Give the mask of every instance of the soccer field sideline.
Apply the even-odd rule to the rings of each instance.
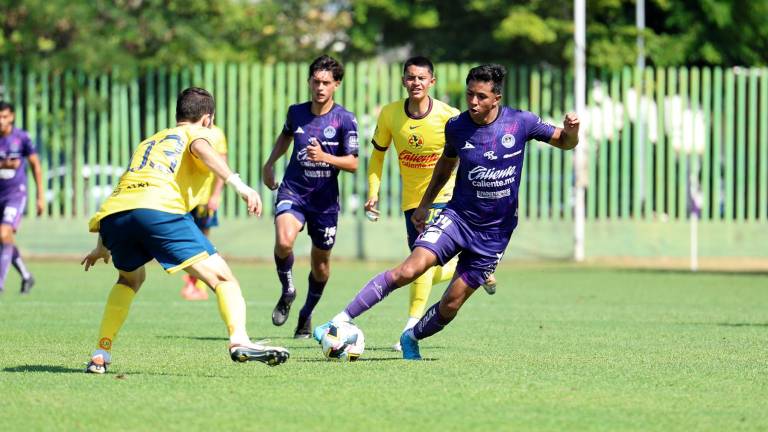
[[[358,364],[326,363],[316,343],[292,340],[295,315],[281,328],[273,327],[268,316],[279,292],[270,265],[234,264],[248,303],[248,327],[254,338],[267,337],[291,350],[292,358],[281,367],[231,363],[225,350],[226,336],[213,301],[188,303],[178,299],[179,279],[153,269],[114,348],[115,363],[107,376],[88,376],[80,372],[94,343],[101,309],[114,274],[106,265],[84,274],[75,264],[34,262],[31,266],[39,282],[30,297],[20,297],[11,289],[0,298],[0,393],[6,396],[0,430],[67,430],[101,428],[113,430],[194,430],[248,427],[282,430],[325,430],[340,423],[378,430],[761,430],[766,428],[768,319],[763,306],[768,298],[763,275],[754,275],[602,270],[552,266],[500,268],[498,295],[491,297],[479,291],[448,330],[423,344],[424,363],[405,363],[389,347],[395,340],[405,319],[407,292],[397,292],[357,321],[369,345]],[[318,306],[314,319],[325,320],[340,309],[362,283],[376,271],[376,266],[341,262],[335,266],[327,296]],[[306,263],[296,265],[300,301],[304,301]],[[431,301],[438,299],[442,286],[433,291]]]

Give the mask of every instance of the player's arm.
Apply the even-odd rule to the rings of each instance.
[[[345,171],[354,173],[357,169],[358,165],[358,159],[357,155],[347,154],[348,155],[338,156],[324,152],[319,141],[315,138],[310,138],[309,144],[307,147],[307,157],[310,161],[317,162],[324,162]]]
[[[215,150],[207,140],[203,139],[195,139],[190,145],[190,150],[194,156],[198,157],[217,177],[224,179],[227,184],[234,187],[246,203],[250,214],[261,215],[262,207],[261,199],[257,191],[245,184],[240,178],[239,174],[233,173],[227,164],[226,160]]]
[[[275,144],[269,156],[262,169],[262,181],[269,189],[274,190],[279,186],[275,180],[274,167],[275,162],[281,158],[287,152],[292,140],[292,136],[286,134],[281,132],[276,139]]]
[[[372,141],[373,148],[371,152],[367,174],[368,182],[368,193],[364,208],[367,213],[369,211],[371,220],[377,220],[379,216],[379,211],[377,207],[379,199],[379,193],[385,156],[388,147],[381,147],[374,141]]]
[[[81,265],[84,265],[84,270],[88,271],[90,267],[94,266],[96,262],[101,258],[105,263],[109,263],[110,256],[110,252],[103,244],[102,239],[100,233],[97,240],[97,244],[92,251],[81,260]]]
[[[36,185],[36,207],[37,215],[40,216],[43,212],[45,207],[44,188],[42,177],[42,173],[41,164],[38,155],[35,153],[28,155],[28,160],[33,173]]]
[[[436,164],[429,184],[423,196],[419,205],[415,210],[412,216],[412,220],[418,231],[422,231],[424,227],[428,214],[430,208],[439,193],[450,178],[453,171],[456,167],[459,161],[458,157],[448,157],[444,152],[438,160]]]
[[[212,189],[211,195],[207,204],[208,211],[213,211],[217,210],[220,204],[222,194],[225,182],[221,177],[215,176],[214,183]],[[220,153],[221,157],[225,160],[227,159],[227,153]]]
[[[549,142],[550,145],[565,150],[570,150],[576,147],[580,138],[578,137],[580,122],[576,113],[567,113],[563,122],[563,128],[556,128]]]

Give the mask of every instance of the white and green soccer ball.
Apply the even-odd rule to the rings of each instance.
[[[321,339],[321,345],[323,354],[326,359],[336,361],[355,361],[361,356],[364,350],[365,346],[364,334],[358,327],[351,323],[347,322],[336,324],[332,324]]]

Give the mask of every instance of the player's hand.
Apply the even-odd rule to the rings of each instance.
[[[251,189],[241,195],[241,196],[247,205],[248,211],[250,215],[255,215],[260,217],[262,213],[262,201],[259,194],[256,190],[248,188]]]
[[[325,162],[325,156],[327,155],[323,150],[321,146],[319,141],[315,138],[310,138],[309,143],[306,149],[307,157],[310,161],[317,162]]]
[[[268,163],[263,166],[262,173],[262,180],[265,186],[272,190],[276,190],[278,186],[275,180],[274,168],[272,164]]]
[[[563,128],[566,134],[574,134],[578,135],[579,128],[580,124],[580,119],[576,113],[571,112],[566,114],[563,123]]]
[[[15,158],[11,159],[3,159],[0,163],[0,168],[5,169],[17,169],[20,167],[21,163],[21,159]]]
[[[44,211],[46,206],[44,197],[41,196],[37,198],[36,203],[36,212],[37,216],[41,216],[42,215]]]
[[[207,206],[207,210],[212,214],[214,212],[219,208],[220,204],[220,197],[218,196],[211,196],[206,206]]]
[[[378,198],[371,198],[366,201],[364,205],[366,216],[370,221],[374,222],[378,220],[380,216],[380,212],[377,208]]]
[[[411,217],[411,221],[418,232],[422,232],[424,230],[429,213],[428,209],[423,208],[421,207],[417,207]]]
[[[103,260],[105,264],[109,264],[110,256],[109,250],[101,246],[97,246],[87,255],[81,260],[81,265],[84,265],[84,270],[88,271],[90,267],[94,266],[99,259]]]

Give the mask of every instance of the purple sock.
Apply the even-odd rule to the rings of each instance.
[[[327,281],[322,282],[315,280],[311,272],[310,273],[308,279],[308,291],[306,300],[304,305],[300,311],[300,318],[305,319],[310,318],[315,307],[319,301],[323,293],[323,291]]]
[[[394,290],[398,288],[395,283],[391,275],[390,271],[386,271],[377,275],[373,278],[360,290],[356,296],[348,305],[344,311],[352,318],[357,317],[372,307]]]
[[[15,247],[13,244],[2,244],[0,247],[0,289],[4,288],[4,284],[12,261],[13,256],[13,252]]]
[[[413,334],[416,339],[419,340],[429,337],[441,331],[452,319],[446,319],[441,316],[439,312],[439,302],[432,305],[426,312],[413,329]]]
[[[277,270],[278,277],[280,281],[283,294],[287,294],[290,292],[295,292],[292,275],[292,267],[294,263],[294,256],[291,252],[286,258],[280,258],[275,253],[274,258]]]
[[[12,263],[14,267],[19,273],[24,280],[28,279],[32,276],[25,264],[23,260],[17,247],[14,244],[13,249]]]

